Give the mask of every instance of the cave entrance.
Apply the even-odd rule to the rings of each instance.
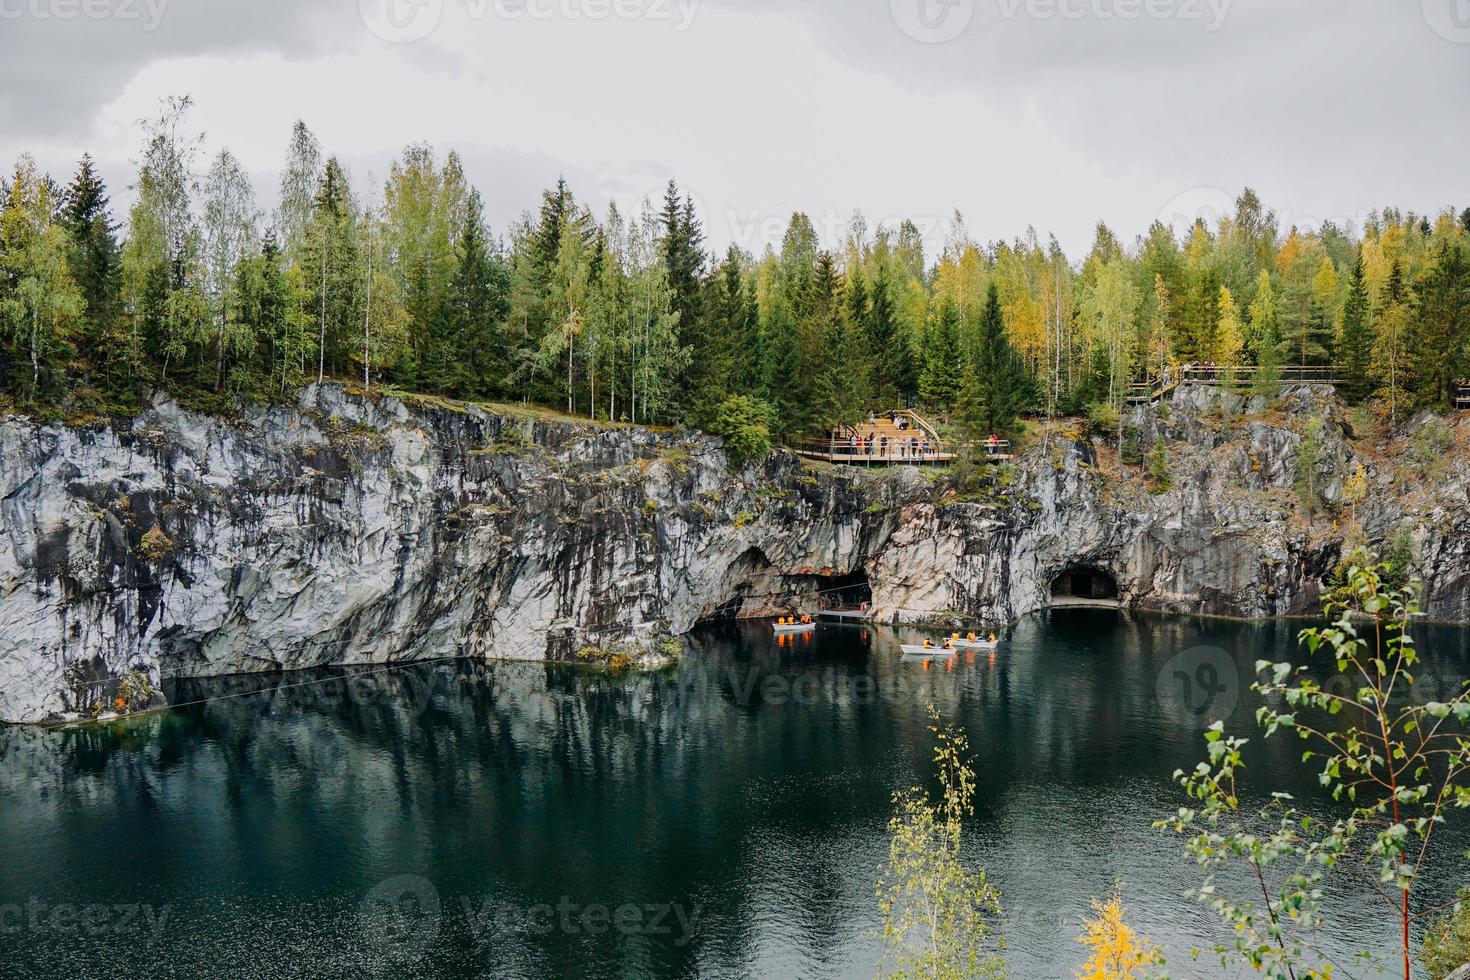
[[[860,569],[844,575],[834,575],[814,576],[818,609],[823,611],[844,612],[866,612],[872,605],[872,593],[868,576],[864,570]]]
[[[1054,605],[1070,602],[1099,602],[1116,603],[1119,598],[1119,590],[1116,580],[1107,572],[1093,566],[1075,565],[1067,568],[1053,579],[1051,586],[1051,594]]]

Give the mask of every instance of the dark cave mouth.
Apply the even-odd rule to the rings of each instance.
[[[814,585],[818,609],[849,610],[868,609],[872,603],[872,592],[869,578],[865,570],[859,569],[843,575],[820,575],[811,577]]]
[[[1120,592],[1116,579],[1106,571],[1091,565],[1073,565],[1064,570],[1052,580],[1050,592],[1053,599],[1118,601]]]

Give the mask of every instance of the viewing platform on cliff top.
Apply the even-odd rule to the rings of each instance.
[[[972,445],[958,446],[941,438],[935,426],[915,411],[904,409],[871,416],[865,423],[833,429],[824,435],[792,442],[789,447],[803,457],[843,465],[867,466],[882,465],[940,466],[954,463],[963,449],[973,449],[973,459],[982,462],[1000,462],[1012,459],[1010,441],[993,437]]]
[[[1258,383],[1262,369],[1257,365],[1223,365],[1207,362],[1185,365],[1177,369],[1166,369],[1162,375],[1129,385],[1126,401],[1132,405],[1159,400],[1183,383],[1201,384],[1218,386],[1229,385],[1249,386]],[[1341,384],[1342,368],[1336,365],[1281,365],[1275,369],[1277,385],[1313,384],[1336,385]]]

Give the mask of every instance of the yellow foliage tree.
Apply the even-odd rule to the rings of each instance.
[[[1222,286],[1220,290],[1219,313],[1215,344],[1212,358],[1219,366],[1239,365],[1244,344],[1244,336],[1239,309],[1229,289]]]
[[[1125,914],[1120,885],[1107,903],[1092,899],[1093,916],[1084,922],[1083,932],[1076,940],[1088,948],[1091,957],[1074,973],[1078,980],[1135,980],[1144,976],[1146,968],[1162,961],[1158,951],[1146,937],[1140,936],[1124,921]]]

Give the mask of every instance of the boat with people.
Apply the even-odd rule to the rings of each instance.
[[[786,617],[779,617],[773,625],[773,631],[778,634],[787,633],[801,633],[814,631],[816,627],[816,621],[809,615],[803,615],[799,617],[792,616]]]
[[[964,649],[990,651],[997,650],[999,643],[998,639],[993,633],[987,638],[978,637],[973,632],[962,638],[956,634],[951,636],[947,642],[953,646]]]
[[[957,648],[934,645],[924,646],[926,645],[901,644],[902,653],[907,657],[936,658],[944,658],[957,656]]]

